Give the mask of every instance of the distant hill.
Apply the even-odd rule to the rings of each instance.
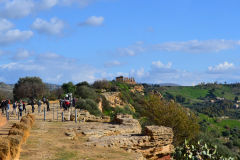
[[[46,83],[45,83],[47,87],[49,90],[53,90],[61,88],[61,85],[54,84]]]
[[[14,85],[10,85],[3,83],[5,82],[0,82],[0,90],[6,92],[12,92],[13,88]]]
[[[182,85],[171,83],[162,83],[158,85],[162,86],[180,86]]]

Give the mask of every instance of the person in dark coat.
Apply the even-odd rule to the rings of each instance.
[[[31,103],[32,108],[32,112],[33,114],[35,109],[34,106],[34,100],[32,100]]]
[[[47,99],[46,99],[47,111],[51,111],[50,110],[49,100]]]
[[[24,110],[26,114],[26,106],[24,100],[22,103],[23,107],[23,112]]]
[[[72,106],[75,107],[76,101],[75,103],[75,98],[73,98],[72,101]]]
[[[20,116],[22,116],[23,106],[22,101],[20,101],[18,105]]]
[[[4,113],[5,107],[5,102],[6,101],[2,100],[1,105],[2,113]]]

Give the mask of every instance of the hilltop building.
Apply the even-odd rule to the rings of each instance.
[[[120,77],[116,77],[116,81],[119,82],[121,82],[129,84],[136,84],[136,82],[134,78],[133,77],[127,78],[129,77],[118,76]]]

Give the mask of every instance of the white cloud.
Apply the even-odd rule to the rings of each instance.
[[[177,52],[199,53],[210,52],[217,52],[225,50],[234,48],[240,45],[240,41],[228,40],[207,40],[203,41],[195,40],[190,40],[192,41],[174,42],[169,42],[157,44],[152,46],[152,48],[160,51]]]
[[[23,60],[27,59],[33,55],[31,52],[25,49],[21,49],[11,58],[14,60]]]
[[[83,8],[81,7],[85,7],[91,4],[92,3],[96,2],[98,0],[61,0],[61,4],[69,6],[70,5],[76,4],[80,7]]]
[[[7,0],[4,5],[3,9],[0,11],[0,15],[3,17],[10,18],[21,18],[27,16],[32,12],[34,11],[35,4],[34,3],[32,0]]]
[[[138,70],[132,69],[130,73],[130,75],[134,77],[141,78],[148,76],[149,74],[147,71],[146,73],[143,67],[139,69]]]
[[[233,49],[240,46],[240,40],[224,40],[219,39],[215,40],[207,40],[203,41],[195,40],[186,41],[178,42],[168,42],[156,44],[148,45],[143,44],[145,43],[136,43],[127,47],[119,48],[115,51],[118,55],[133,56],[134,56],[141,53],[151,51],[170,52],[176,52],[195,53],[207,53],[220,52],[226,50]]]
[[[42,0],[38,1],[32,0],[7,0],[0,2],[2,6],[0,10],[0,15],[1,17],[18,19],[18,18],[22,18],[26,16],[28,16],[34,12],[52,8],[58,4],[58,0]]]
[[[5,45],[17,42],[21,42],[26,40],[32,37],[33,36],[33,32],[31,31],[22,31],[18,29],[12,29],[14,26],[15,25],[6,19],[1,19],[0,17],[0,45]]]
[[[171,62],[167,62],[169,63],[165,65],[166,64],[164,64],[160,61],[153,61],[152,64],[153,67],[156,68],[171,68],[172,64]]]
[[[57,18],[51,18],[49,22],[39,18],[37,18],[32,25],[32,28],[36,30],[40,33],[42,33],[50,35],[58,35],[62,34],[62,33],[64,29],[64,22],[61,20]]]
[[[9,30],[9,29],[13,28],[14,25],[9,21],[6,19],[0,19],[0,32]]]
[[[80,23],[81,26],[101,26],[102,25],[104,21],[104,17],[100,16],[99,17],[95,16],[93,16],[89,17],[85,22]]]
[[[211,73],[220,73],[228,71],[234,69],[235,67],[233,63],[225,62],[220,64],[219,64],[215,66],[210,66],[208,67],[208,71]]]
[[[11,43],[20,42],[24,41],[32,37],[33,36],[33,32],[31,31],[21,31],[17,29],[13,29],[15,30],[9,30],[5,32],[0,32],[0,45],[6,45]]]
[[[134,44],[124,48],[117,48],[116,53],[118,54],[116,55],[127,56],[134,56],[147,50],[146,49],[144,46],[144,42],[140,41],[139,41]]]
[[[122,63],[116,60],[112,61],[110,61],[105,63],[104,66],[104,67],[108,68],[120,66],[122,65]]]
[[[40,8],[44,9],[48,9],[53,7],[57,5],[59,1],[60,0],[42,0],[39,4]]]
[[[13,83],[17,81],[19,77],[32,76],[37,76],[41,77],[44,81],[51,83],[56,83],[60,84],[64,82],[72,81],[76,83],[83,81],[87,81],[92,82],[98,78],[96,78],[100,71],[91,66],[80,64],[74,59],[68,58],[55,53],[51,53],[37,54],[32,54],[30,59],[22,61],[12,62],[7,63],[0,65],[0,72],[4,79],[8,80],[8,83]]]

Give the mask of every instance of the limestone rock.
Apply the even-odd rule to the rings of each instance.
[[[144,157],[148,159],[158,159],[162,157],[168,157],[174,150],[174,146],[172,145],[173,139],[173,132],[171,128],[160,126],[147,126],[141,134],[141,127],[138,121],[134,119],[131,115],[117,115],[115,118],[115,122],[118,124],[98,123],[89,123],[85,125],[80,126],[77,131],[87,136],[88,136],[88,142],[85,144],[88,146],[95,146],[117,148],[121,148],[129,152],[135,152],[139,153]]]
[[[69,137],[69,139],[73,140],[74,139],[75,139],[77,135],[76,134],[74,130],[72,129],[68,129],[65,133],[65,135]]]

